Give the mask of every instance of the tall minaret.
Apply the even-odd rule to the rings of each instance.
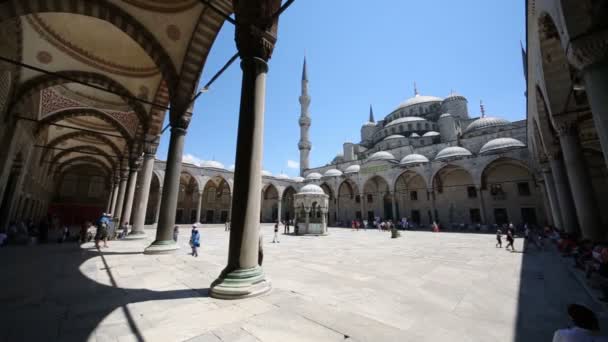
[[[309,156],[312,145],[309,139],[309,129],[311,124],[311,120],[309,112],[310,98],[308,94],[308,78],[307,73],[306,58],[304,58],[301,85],[301,96],[298,98],[301,105],[301,114],[299,119],[300,131],[300,140],[298,144],[298,147],[300,151],[300,175],[303,176],[305,170],[309,168]]]

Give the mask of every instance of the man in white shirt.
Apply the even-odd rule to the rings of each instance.
[[[589,309],[583,305],[575,304],[569,304],[567,311],[574,325],[572,328],[560,329],[554,333],[553,342],[608,342],[608,338],[600,334],[599,329],[599,324],[596,315]]]

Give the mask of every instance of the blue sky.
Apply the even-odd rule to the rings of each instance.
[[[377,120],[390,113],[399,103],[412,96],[414,81],[422,95],[446,96],[452,89],[468,98],[470,116],[479,116],[479,101],[483,100],[487,114],[513,120],[525,119],[525,84],[523,75],[520,42],[525,39],[524,1],[484,0],[453,1],[447,0],[378,0],[373,2],[360,0],[296,0],[281,18],[279,25],[279,39],[269,66],[266,102],[263,168],[275,174],[283,172],[295,177],[299,172],[290,161],[300,161],[297,146],[299,135],[298,119],[300,110],[298,100],[303,57],[306,52],[310,85],[312,125],[310,135],[313,146],[311,153],[311,166],[325,165],[341,150],[343,141],[359,142],[361,126],[367,119],[371,103]],[[239,65],[236,61],[195,104],[195,112],[186,137],[185,156],[191,160],[216,160],[228,167],[234,164],[240,93],[241,73]],[[217,38],[204,69],[201,84],[206,83],[236,51],[233,25],[226,23]],[[162,138],[157,157],[166,160],[169,134],[168,129]]]

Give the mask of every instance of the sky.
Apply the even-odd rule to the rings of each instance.
[[[387,115],[405,100],[413,96],[415,81],[421,95],[447,96],[452,90],[468,98],[470,117],[480,116],[479,104],[482,99],[488,115],[501,117],[512,121],[525,119],[525,89],[520,42],[525,40],[525,23],[524,0],[509,1],[499,0],[426,0],[422,1],[404,0],[296,0],[280,18],[277,44],[269,64],[266,98],[263,168],[274,174],[284,173],[296,177],[299,172],[299,102],[303,57],[307,58],[311,117],[310,139],[313,145],[310,157],[310,167],[327,165],[341,150],[344,141],[359,142],[361,125],[367,121],[370,103],[377,121]],[[234,165],[242,72],[237,60],[195,103],[193,118],[188,130],[183,161],[198,163],[202,160],[216,160],[228,168]],[[233,25],[225,23],[212,48],[201,77],[201,85],[206,83],[228,60],[236,51]],[[170,129],[162,137],[157,158],[166,160]]]

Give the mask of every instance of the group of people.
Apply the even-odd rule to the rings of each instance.
[[[24,221],[11,221],[5,231],[0,231],[0,246],[10,244],[23,245],[33,243],[48,243],[51,235],[52,238],[57,237],[57,242],[64,242],[71,236],[68,227],[60,225],[59,220],[55,217],[48,215],[36,223],[32,220]]]

